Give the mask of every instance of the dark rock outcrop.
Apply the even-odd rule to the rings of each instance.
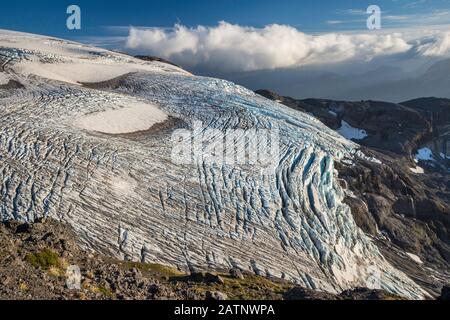
[[[450,285],[447,285],[443,287],[441,291],[441,297],[440,295],[439,300],[448,301],[450,301]]]
[[[338,300],[337,296],[329,293],[315,291],[313,290],[307,289],[300,287],[295,287],[287,291],[282,297],[286,300]]]
[[[290,290],[286,292],[283,296],[285,300],[403,300],[401,297],[394,295],[388,293],[382,290],[376,290],[365,288],[357,288],[345,291],[337,295],[329,294],[331,293],[320,292],[299,287],[295,287]]]
[[[345,121],[353,127],[365,130],[369,134],[365,139],[358,141],[361,145],[401,155],[410,155],[426,137],[431,135],[432,129],[430,122],[417,110],[404,105],[377,101],[367,101],[353,102],[312,99],[298,100],[288,97],[283,97],[267,90],[258,90],[257,93],[265,97],[279,102],[294,109],[310,113],[319,119],[330,128],[337,129],[341,127],[343,121]]]

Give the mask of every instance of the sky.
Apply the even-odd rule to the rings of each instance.
[[[385,15],[384,23],[386,27],[419,25],[425,23],[450,23],[448,14],[439,16],[439,11],[450,11],[450,0],[372,0],[368,1],[350,0],[329,1],[271,0],[186,0],[106,1],[102,0],[94,1],[79,0],[67,1],[53,1],[43,0],[37,1],[24,0],[20,1],[3,1],[1,11],[0,28],[57,36],[67,38],[75,38],[88,35],[93,36],[104,35],[111,32],[104,27],[117,26],[126,26],[172,27],[176,22],[191,27],[199,25],[212,26],[222,21],[245,26],[261,27],[271,24],[286,24],[297,28],[305,32],[318,32],[365,28],[365,9],[372,4],[379,5]],[[67,17],[66,8],[72,4],[78,5],[82,12],[82,30],[68,31],[65,22]],[[435,17],[435,21],[425,21],[431,17]]]
[[[59,37],[134,54],[158,56],[169,60],[196,74],[225,78],[255,89],[262,87],[275,87],[281,91],[293,81],[299,84],[288,93],[307,98],[317,91],[327,97],[346,97],[349,91],[355,91],[355,81],[349,81],[349,77],[357,79],[357,83],[368,83],[352,75],[368,73],[372,70],[382,70],[387,73],[373,78],[380,79],[389,76],[397,82],[398,76],[416,78],[434,63],[450,58],[450,0],[372,0],[368,1],[352,0],[326,1],[276,0],[204,0],[88,1],[84,0],[62,1],[31,1],[24,0],[2,2],[0,28]],[[81,30],[69,30],[65,24],[69,15],[65,12],[70,4],[81,8]],[[381,11],[381,30],[368,30],[367,20],[370,16],[366,10],[371,5],[377,5]],[[351,84],[340,92],[336,93],[336,85],[320,86],[331,77],[339,76],[339,82]],[[299,79],[313,85],[315,91],[307,92],[298,89],[304,85]],[[363,96],[369,98],[374,89],[361,90]],[[379,92],[386,91],[384,87],[377,87]],[[311,68],[316,76],[311,78]]]

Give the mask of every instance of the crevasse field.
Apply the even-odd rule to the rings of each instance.
[[[378,274],[381,288],[411,298],[425,298],[425,292],[404,274],[387,263],[372,240],[356,226],[349,208],[342,201],[347,191],[340,186],[334,166],[335,162],[364,156],[357,145],[331,130],[311,116],[277,104],[229,82],[217,79],[197,77],[174,66],[158,62],[145,62],[129,56],[62,40],[0,30],[0,59],[2,67],[0,74],[0,138],[0,217],[4,220],[13,218],[28,221],[44,216],[50,216],[68,223],[75,229],[85,248],[126,259],[172,265],[184,270],[239,267],[263,275],[270,275],[290,280],[309,288],[333,292],[360,286],[367,287],[373,276]],[[206,127],[222,131],[278,128],[280,133],[280,153],[271,174],[262,175],[259,165],[213,165],[201,160],[188,164],[175,164],[171,156],[173,144],[171,134],[177,127],[190,128],[196,120]],[[201,129],[193,134],[203,135]]]

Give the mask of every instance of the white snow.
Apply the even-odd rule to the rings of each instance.
[[[414,167],[416,168],[411,167],[410,169],[413,173],[420,174],[424,174],[425,172],[423,168],[419,166]]]
[[[361,150],[355,150],[354,153],[355,156],[357,157],[373,163],[380,164],[382,164],[382,161],[372,156],[368,156],[364,154]]]
[[[125,107],[120,109],[112,110],[90,114],[83,117],[75,122],[75,126],[86,130],[112,134],[120,134],[129,133],[147,130],[155,124],[167,120],[167,114],[162,111],[157,107],[153,105],[144,103],[138,103],[130,107]]]
[[[415,157],[416,160],[429,161],[434,161],[433,153],[431,149],[424,147],[426,148],[423,148],[419,149]]]
[[[352,126],[345,121],[342,121],[342,126],[336,131],[344,137],[350,140],[353,139],[357,140],[361,140],[367,137],[368,136],[365,130],[360,129],[352,127]]]
[[[107,59],[87,60],[83,57],[79,58],[74,58],[64,62],[44,63],[36,59],[23,60],[16,64],[13,68],[16,72],[26,75],[34,75],[45,78],[75,84],[84,82],[91,83],[105,81],[127,74],[135,72],[152,72],[159,71],[157,65],[145,65],[130,63],[115,62]]]
[[[116,53],[112,54],[107,50],[90,47],[75,43],[67,42],[51,38],[46,38],[6,31],[2,31],[0,35],[0,48],[9,48],[23,50],[19,53],[28,57],[25,59],[17,59],[19,54],[16,50],[12,52],[13,62],[9,64],[9,68],[22,75],[34,75],[45,78],[75,84],[82,82],[96,82],[105,81],[126,74],[139,71],[144,72],[172,72],[176,73],[189,74],[189,73],[175,66],[158,62],[148,62],[136,59],[130,56]]]
[[[423,262],[420,258],[420,257],[414,254],[406,252],[407,255],[414,261],[419,264],[423,264]]]
[[[52,63],[52,64],[27,61],[22,61],[15,66],[15,71],[25,75],[30,75],[30,74],[49,79],[75,84],[82,82],[99,82],[109,80],[125,74],[137,71],[137,69],[123,64],[110,65],[105,63],[80,62],[58,63]]]

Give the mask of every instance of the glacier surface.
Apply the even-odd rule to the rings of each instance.
[[[427,295],[418,285],[386,261],[372,240],[357,227],[348,206],[342,202],[346,192],[339,183],[333,163],[360,155],[357,145],[329,129],[312,116],[288,108],[259,96],[244,88],[223,80],[195,76],[174,66],[158,62],[144,62],[129,56],[62,40],[7,31],[0,31],[1,78],[21,84],[13,88],[0,88],[0,215],[2,220],[13,219],[29,221],[48,216],[67,222],[74,228],[85,248],[124,259],[172,265],[184,270],[241,268],[259,274],[284,278],[313,289],[335,292],[359,286],[372,286],[412,298],[423,298]],[[175,164],[171,158],[171,133],[177,128],[191,128],[196,120],[208,127],[222,131],[278,128],[280,135],[280,155],[272,174],[262,175],[257,165],[212,165],[200,160],[186,165]],[[148,130],[143,130],[140,122],[134,134],[127,123],[125,131],[101,132],[91,120],[90,126],[79,126],[77,120],[97,114],[120,111],[113,121],[119,121],[124,108],[144,104],[157,108],[154,123],[160,124],[168,114],[163,126],[152,125]]]

